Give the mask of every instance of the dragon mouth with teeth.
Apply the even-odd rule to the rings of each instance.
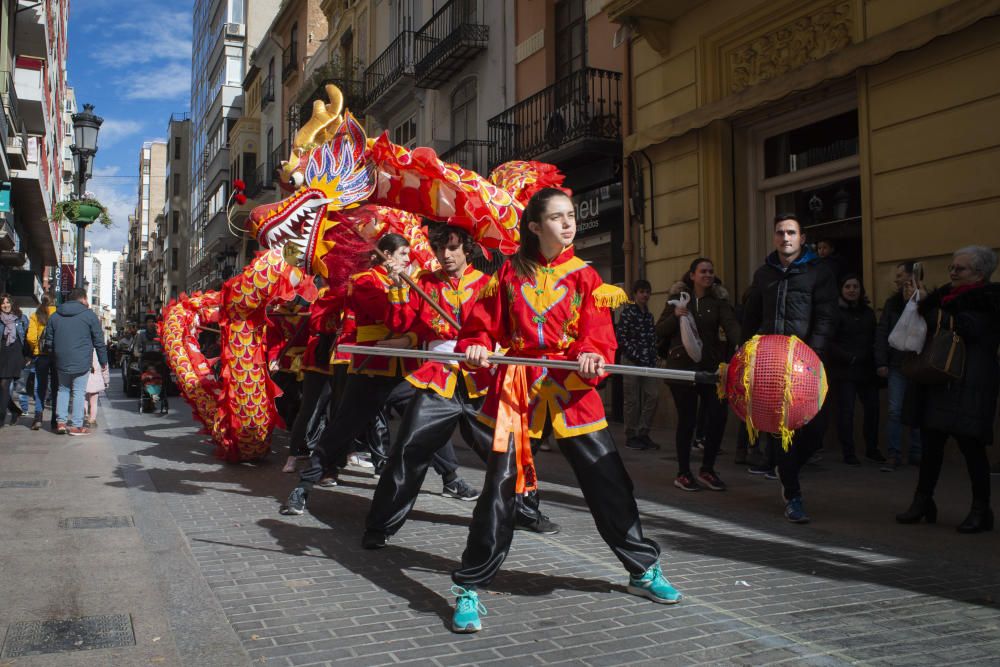
[[[318,238],[326,220],[327,208],[330,201],[322,190],[309,188],[302,188],[290,197],[277,203],[258,206],[251,212],[250,221],[261,246],[271,249],[281,249],[283,257],[287,263],[313,274],[311,258],[315,257],[315,252]]]

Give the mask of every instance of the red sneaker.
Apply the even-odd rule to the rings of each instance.
[[[81,436],[90,434],[90,430],[86,427],[73,427],[68,430],[68,434],[72,436]]]
[[[68,430],[65,422],[57,422],[55,430],[56,434],[61,434],[59,435],[67,434]]]

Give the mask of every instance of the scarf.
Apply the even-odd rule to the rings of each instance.
[[[984,281],[965,285],[950,290],[947,294],[942,297],[941,302],[942,306],[945,306],[959,296],[973,290],[985,287],[986,283]]]
[[[4,337],[5,345],[9,346],[14,344],[16,337],[16,325],[19,319],[12,311],[11,313],[0,313],[0,322],[2,322],[4,326]]]

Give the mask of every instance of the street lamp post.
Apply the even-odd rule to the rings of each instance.
[[[72,116],[75,143],[69,147],[73,155],[77,171],[78,183],[76,197],[80,199],[84,198],[85,188],[87,182],[92,175],[93,161],[97,151],[97,137],[103,119],[93,113],[93,105],[85,103],[83,112],[77,113]],[[77,228],[76,287],[84,287],[84,240],[86,226],[93,221],[81,218],[73,221]]]

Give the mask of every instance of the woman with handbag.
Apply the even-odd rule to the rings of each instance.
[[[990,504],[990,469],[985,447],[992,443],[993,423],[1000,386],[1000,365],[996,356],[1000,342],[1000,284],[988,282],[997,265],[997,255],[985,246],[968,246],[955,251],[949,269],[950,283],[932,292],[919,308],[929,326],[924,352],[917,359],[904,362],[903,368],[913,379],[907,398],[921,432],[923,450],[916,493],[909,509],[895,517],[899,523],[935,522],[937,513],[933,493],[941,470],[945,443],[950,436],[955,439],[965,459],[971,483],[972,508],[958,528],[959,533],[974,533],[992,529],[994,520]],[[964,364],[956,364],[954,360],[964,357]]]
[[[19,416],[24,413],[12,398],[12,385],[21,375],[26,362],[24,351],[26,340],[26,322],[19,308],[15,305],[13,297],[4,292],[0,297],[0,348],[0,428],[5,423],[7,411],[11,411],[13,416]]]
[[[720,363],[726,359],[727,347],[734,347],[741,339],[740,325],[726,291],[716,279],[713,262],[707,258],[697,258],[691,263],[688,273],[670,289],[667,300],[674,300],[684,292],[691,297],[686,306],[667,304],[656,325],[656,334],[667,359],[666,368],[686,370],[717,370]],[[715,387],[710,385],[686,385],[671,383],[669,387],[678,412],[675,444],[678,458],[678,473],[673,485],[685,491],[699,491],[703,485],[712,490],[723,491],[726,487],[713,468],[724,431],[727,415],[727,405],[717,397]],[[699,401],[706,412],[706,430],[700,471],[696,480],[690,469],[690,456],[697,420]],[[700,359],[695,361],[683,339],[682,320],[685,316],[693,318],[702,347]],[[725,333],[726,341],[721,340],[719,334],[720,326]]]
[[[878,377],[887,380],[887,448],[888,460],[880,469],[885,472],[893,471],[902,465],[902,442],[904,427],[902,421],[903,400],[909,381],[900,368],[904,353],[889,345],[889,338],[901,316],[906,305],[917,291],[915,279],[919,279],[919,275],[915,276],[916,264],[908,261],[898,264],[895,269],[894,280],[895,292],[885,301],[876,331],[874,354]],[[919,465],[921,458],[921,444],[919,428],[910,428],[908,461],[912,465]],[[926,299],[926,292],[921,290],[917,299]]]

